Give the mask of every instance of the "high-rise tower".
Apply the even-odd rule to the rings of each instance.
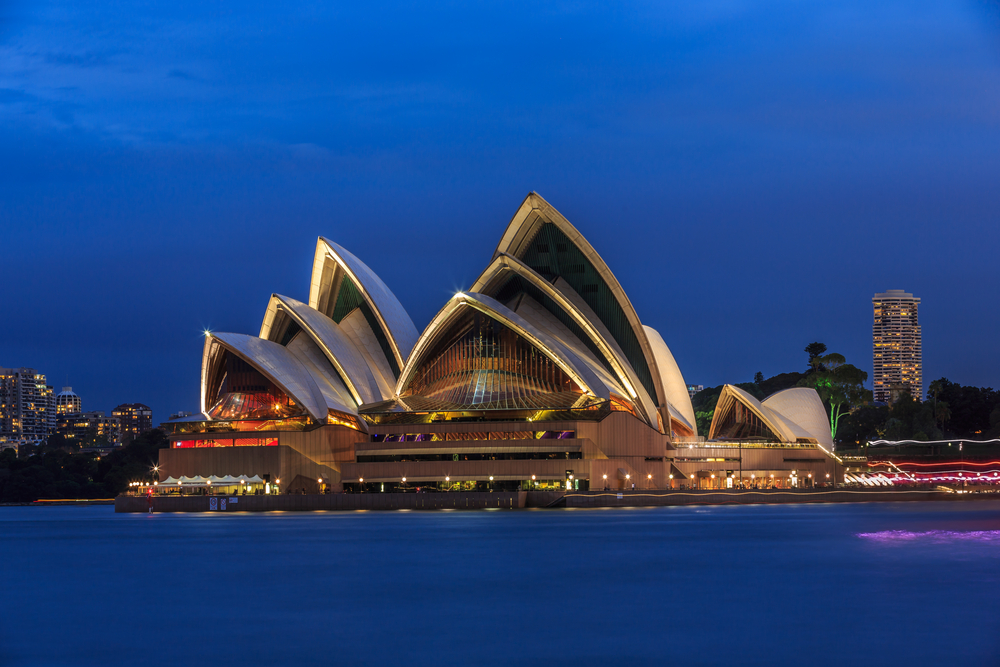
[[[55,428],[56,406],[52,387],[47,385],[45,376],[30,368],[0,368],[0,449],[26,443],[30,444],[46,438]]]
[[[920,299],[902,290],[889,290],[874,295],[872,302],[874,311],[873,340],[874,400],[887,403],[895,400],[902,391],[909,391],[913,398],[920,401],[923,395],[922,378],[922,341],[918,315]]]

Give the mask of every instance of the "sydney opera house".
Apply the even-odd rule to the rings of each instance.
[[[282,492],[444,490],[717,488],[738,485],[804,486],[834,481],[839,473],[823,405],[813,389],[790,389],[761,401],[728,384],[721,395],[709,433],[699,435],[686,383],[661,333],[644,325],[609,267],[576,228],[534,192],[525,199],[503,233],[488,265],[471,287],[448,300],[421,333],[387,285],[354,254],[321,236],[316,246],[308,302],[276,294],[270,297],[259,334],[206,333],[201,370],[201,414],[167,423],[172,447],[160,453],[160,477],[258,475]]]

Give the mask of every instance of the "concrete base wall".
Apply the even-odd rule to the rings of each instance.
[[[996,499],[998,494],[964,494],[932,490],[841,490],[700,491],[540,492],[375,493],[351,494],[237,496],[235,504],[230,496],[154,496],[154,512],[240,512],[364,510],[511,509],[555,507],[582,508],[746,504],[768,504],[854,502],[945,501],[964,501]],[[148,512],[146,496],[119,496],[115,501],[115,512],[137,513]]]
[[[715,491],[705,490],[680,491],[590,492],[576,492],[567,494],[560,506],[575,508],[671,506],[738,504],[772,504],[915,501],[985,499],[998,497],[987,495],[978,496],[931,490],[847,490],[804,489],[800,490],[768,490],[750,491],[728,490]]]
[[[456,492],[423,494],[409,493],[386,493],[302,495],[222,496],[158,496],[153,498],[153,513],[192,512],[242,512],[352,510],[379,510],[486,509],[490,508],[511,509],[525,508],[527,492],[495,493]],[[119,513],[143,513],[149,511],[146,496],[119,496],[115,501],[115,511]]]

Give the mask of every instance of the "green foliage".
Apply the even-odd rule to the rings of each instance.
[[[820,363],[819,359],[828,348],[825,344],[818,342],[813,342],[805,347],[804,350],[809,356],[808,362],[810,369],[817,369]]]
[[[864,446],[866,442],[877,439],[896,440],[987,439],[1000,437],[1000,392],[989,388],[961,386],[944,378],[929,383],[929,401],[920,404],[905,392],[893,406],[871,405],[872,393],[863,386],[868,374],[847,362],[843,355],[835,353],[825,354],[827,347],[821,343],[812,343],[804,349],[810,356],[810,369],[803,373],[783,373],[764,380],[758,372],[752,382],[735,385],[761,400],[779,391],[797,386],[810,387],[816,389],[827,408],[833,437],[836,442],[849,448]],[[707,437],[716,404],[722,389],[722,385],[700,391],[692,398],[699,434]]]
[[[5,450],[0,456],[0,502],[31,502],[38,499],[85,498],[111,498],[126,490],[130,480],[150,479],[151,469],[158,459],[158,451],[170,445],[163,430],[156,429],[141,435],[130,444],[101,457],[93,453],[71,453],[58,441],[26,453],[21,459],[14,456],[13,450]]]
[[[934,415],[946,437],[976,439],[985,439],[995,425],[992,419],[992,412],[1000,407],[1000,392],[990,388],[983,388],[959,385],[943,378],[930,383],[929,394],[939,406],[943,401],[947,406],[947,410]]]
[[[847,362],[844,356],[837,353],[832,353],[813,359],[813,370],[798,383],[801,386],[814,388],[829,410],[831,436],[836,440],[840,419],[852,409],[864,403],[870,402],[872,393],[863,386],[868,374]]]
[[[714,409],[706,411],[696,411],[695,414],[698,433],[706,437],[710,429],[712,420],[714,416]]]
[[[781,373],[765,380],[757,386],[761,394],[757,397],[762,400],[777,392],[797,386],[801,379],[805,377],[804,373],[791,372],[789,373]]]
[[[888,406],[867,404],[858,407],[842,417],[838,429],[838,441],[850,447],[860,447],[870,440],[877,439],[885,437],[886,422],[890,419],[890,412]]]

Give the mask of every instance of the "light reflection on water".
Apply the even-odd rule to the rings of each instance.
[[[889,530],[870,533],[860,533],[857,537],[884,543],[903,543],[925,541],[930,543],[945,544],[964,541],[1000,544],[1000,530],[972,531],[959,531],[939,530],[923,531],[919,532],[902,530]]]
[[[294,666],[475,664],[479,667],[587,665],[907,665],[1000,665],[1000,501],[579,510],[143,515],[116,515],[107,508],[0,508],[0,557],[4,568],[0,622],[0,666],[178,664],[196,660],[214,665]],[[915,622],[933,634],[886,630],[912,628]],[[961,600],[944,611],[943,600]]]

